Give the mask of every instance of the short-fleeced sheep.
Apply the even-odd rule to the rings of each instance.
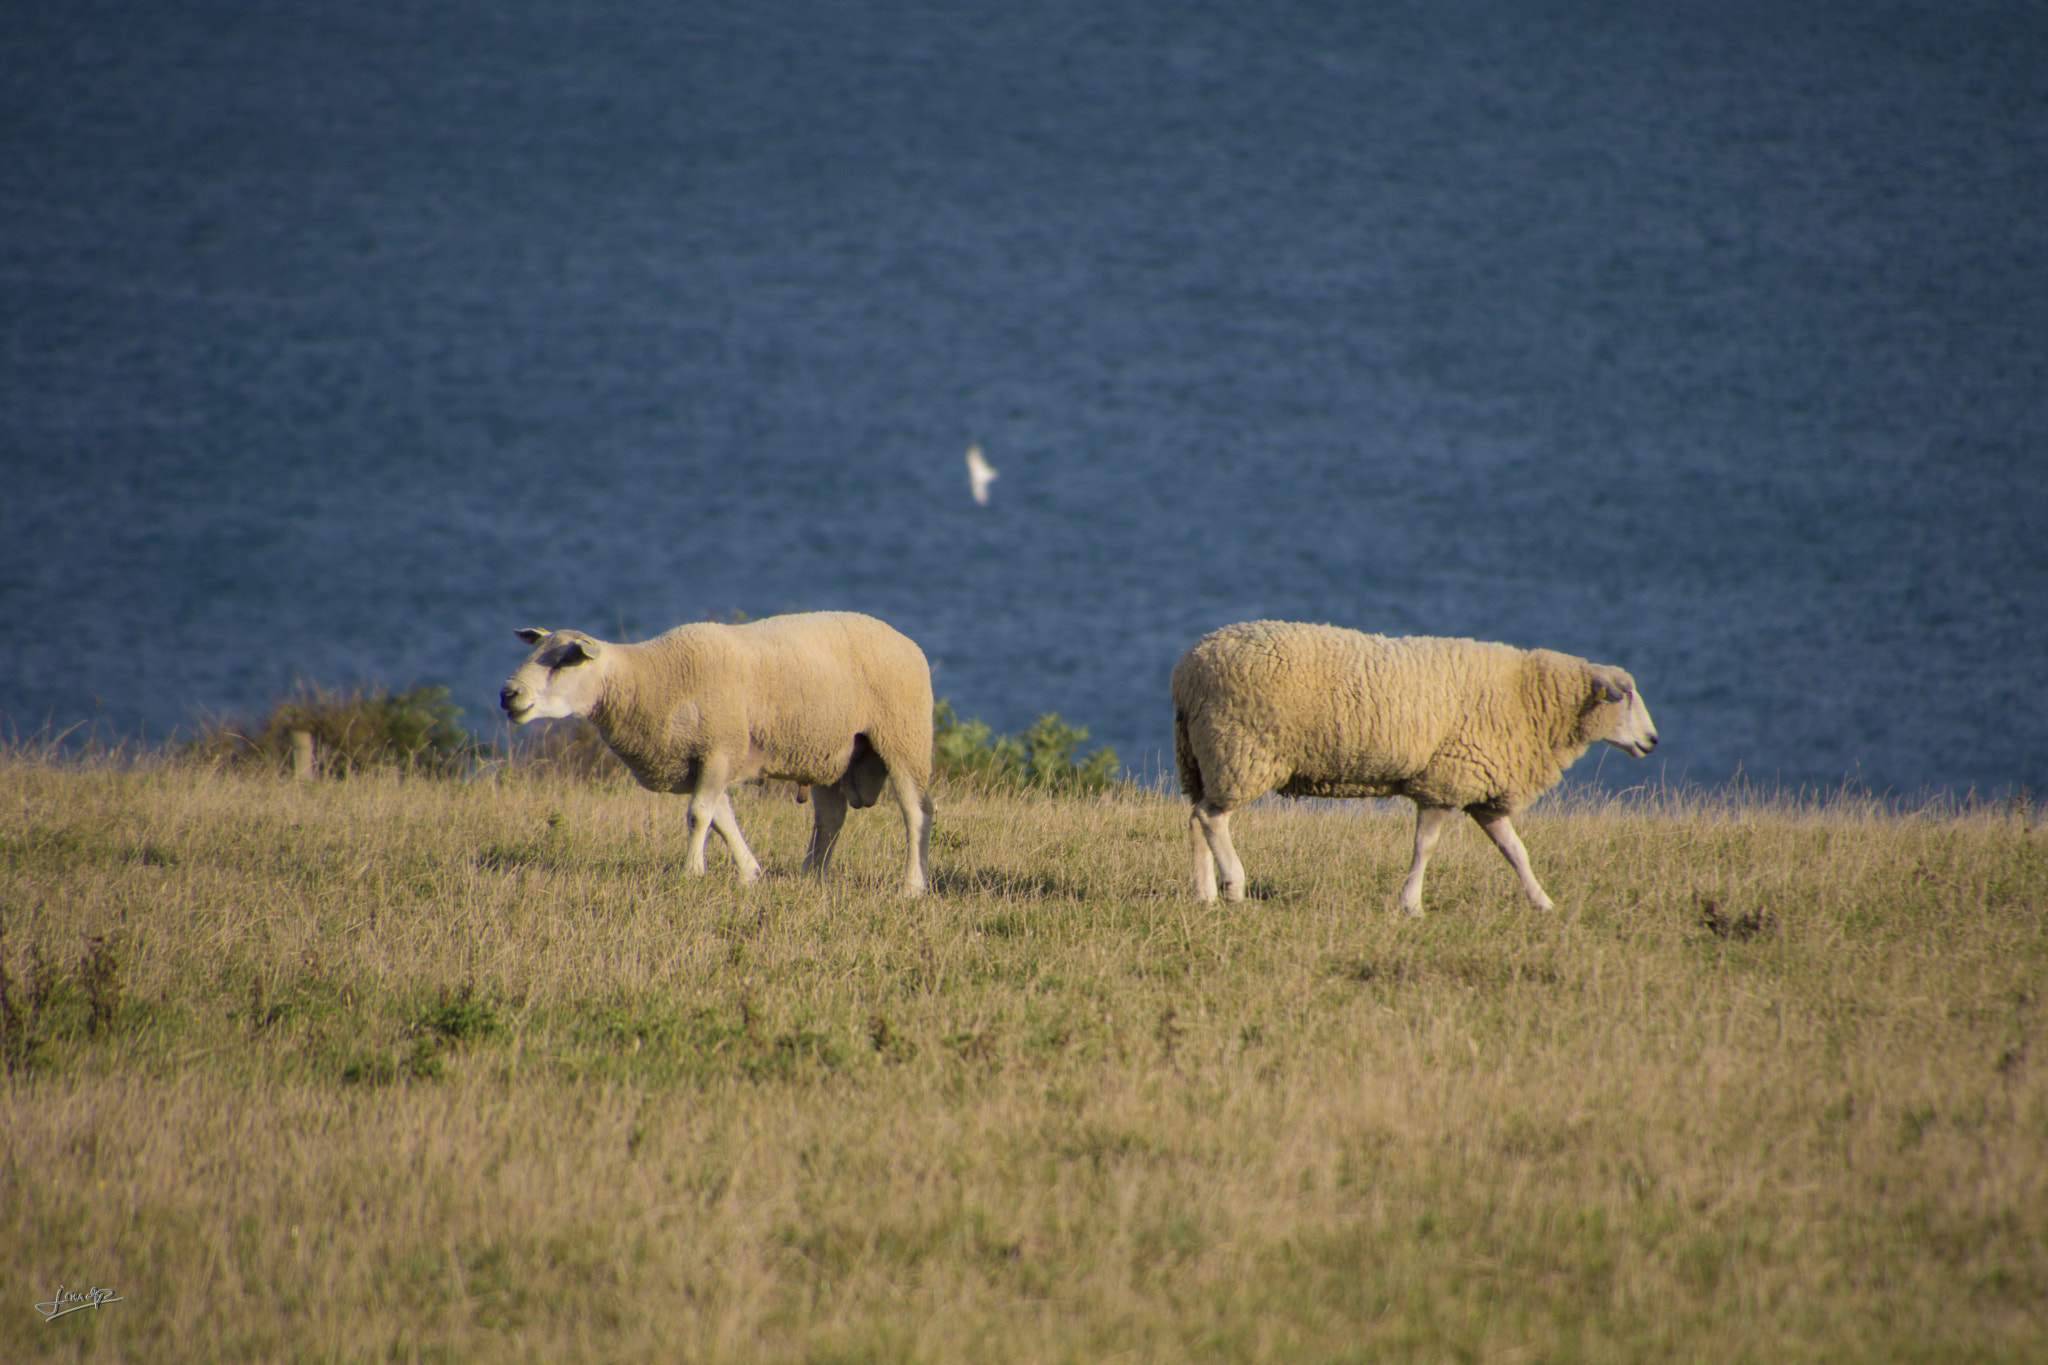
[[[1451,813],[1462,808],[1481,826],[1511,865],[1534,907],[1550,910],[1552,902],[1535,877],[1511,818],[1552,785],[1592,743],[1603,740],[1637,757],[1657,744],[1656,729],[1627,671],[1564,654],[1464,639],[1378,636],[1326,625],[1259,621],[1228,625],[1203,637],[1181,657],[1171,675],[1176,755],[1183,792],[1193,801],[1190,826],[1196,897],[1214,901],[1220,876],[1225,900],[1242,900],[1246,877],[1229,835],[1230,813],[1269,790],[1296,797],[1407,797],[1418,806],[1414,854],[1399,901],[1410,915],[1422,915],[1421,893],[1426,861]]]
[[[906,894],[922,895],[928,885],[933,702],[928,662],[916,643],[879,620],[851,612],[778,615],[742,625],[693,622],[636,645],[606,642],[574,630],[525,629],[517,634],[535,649],[502,688],[500,702],[513,723],[576,715],[588,718],[643,787],[687,796],[688,871],[704,873],[708,833],[715,828],[732,854],[744,884],[759,880],[762,868],[741,835],[727,791],[728,784],[762,775],[809,785],[815,819],[804,869],[823,877],[848,809],[873,805],[886,787],[902,811],[907,843]]]

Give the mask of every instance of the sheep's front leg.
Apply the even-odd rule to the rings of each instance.
[[[1530,866],[1525,848],[1507,815],[1472,812],[1473,817],[1504,856],[1517,875],[1532,905],[1539,910],[1552,910],[1555,906],[1537,880]]]
[[[1400,892],[1400,907],[1411,917],[1423,916],[1421,893],[1427,862],[1452,812],[1450,808],[1418,805],[1413,858]]]
[[[1193,892],[1198,901],[1213,902],[1217,897],[1220,871],[1222,898],[1229,903],[1242,902],[1245,890],[1245,874],[1229,834],[1230,811],[1210,809],[1200,802],[1192,807],[1190,822],[1190,842],[1194,861]]]
[[[740,883],[750,885],[759,881],[762,875],[762,866],[745,841],[738,826],[728,792],[721,792],[713,819],[714,826],[733,857],[738,868]]]
[[[690,791],[687,818],[688,847],[687,870],[694,875],[703,875],[707,869],[706,850],[709,834],[715,828],[735,860],[742,883],[753,883],[761,877],[761,867],[741,835],[725,788],[729,765],[713,761],[705,764],[694,790]]]
[[[686,871],[693,875],[703,875],[706,871],[706,846],[715,818],[721,793],[695,792],[688,795],[686,811]]]
[[[834,785],[820,784],[812,788],[810,796],[814,811],[814,823],[812,836],[803,865],[803,870],[822,879],[841,831],[848,807],[847,799]]]

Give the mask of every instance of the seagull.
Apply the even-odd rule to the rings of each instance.
[[[970,446],[965,458],[969,473],[971,493],[976,503],[985,506],[989,500],[988,485],[998,477],[998,472],[986,462],[978,445]]]

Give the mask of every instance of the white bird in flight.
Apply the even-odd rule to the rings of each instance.
[[[999,477],[998,472],[986,462],[978,445],[970,446],[965,458],[969,473],[971,493],[977,504],[986,506],[989,500],[988,485]]]

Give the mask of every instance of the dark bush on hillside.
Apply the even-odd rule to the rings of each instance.
[[[281,701],[262,720],[229,720],[210,726],[193,747],[200,759],[239,768],[291,772],[293,765],[294,731],[305,731],[313,736],[315,771],[321,776],[344,777],[379,767],[423,775],[452,775],[466,770],[483,752],[475,738],[456,722],[461,710],[449,701],[446,686],[421,686],[394,695],[377,683],[360,684],[344,692],[307,682]]]

